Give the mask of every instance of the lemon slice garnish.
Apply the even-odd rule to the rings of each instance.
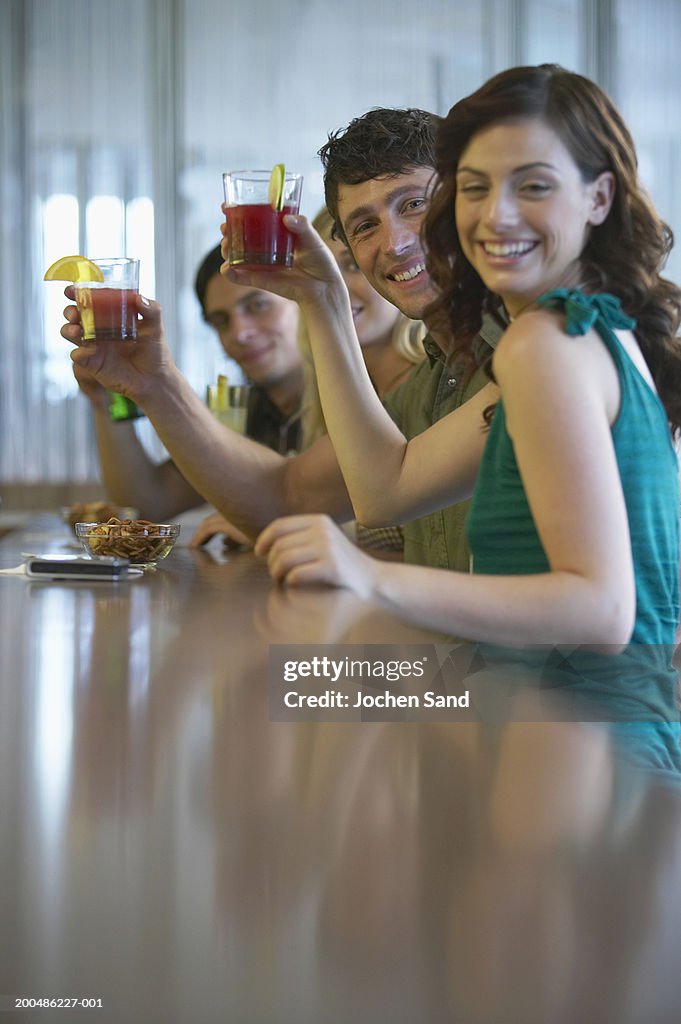
[[[268,195],[269,201],[274,210],[278,212],[282,211],[283,205],[285,174],[285,166],[282,162],[273,167],[270,178]]]
[[[90,281],[103,282],[104,278],[101,270],[97,264],[85,257],[78,255],[61,257],[48,268],[44,275],[44,281],[53,281],[86,282]]]

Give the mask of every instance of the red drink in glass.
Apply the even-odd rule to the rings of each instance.
[[[227,238],[230,249],[230,263],[236,265],[268,265],[291,266],[295,237],[284,225],[283,220],[284,215],[298,212],[293,206],[284,206],[281,211],[277,211],[268,203],[235,205],[226,209]]]
[[[303,179],[299,173],[286,173],[282,165],[276,165],[272,171],[256,170],[234,171],[222,174],[225,196],[227,259],[230,264],[263,267],[271,266],[288,267],[292,266],[295,237],[284,225],[283,220],[286,214],[298,214]]]
[[[109,257],[92,260],[102,273],[99,281],[76,281],[75,286],[76,301],[80,312],[84,340],[112,341],[121,340],[131,340],[136,339],[138,286],[139,282],[139,261],[128,257]],[[109,413],[112,420],[128,420],[143,415],[132,399],[122,395],[109,392]]]
[[[88,285],[76,285],[76,299],[81,317],[84,340],[94,340],[105,341],[125,339],[134,339],[136,335],[137,311],[137,290],[128,288],[116,288]]]

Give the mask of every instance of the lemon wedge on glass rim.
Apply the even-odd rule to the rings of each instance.
[[[275,211],[280,212],[283,208],[285,176],[285,166],[282,162],[274,165],[271,173],[269,185],[268,197],[270,204]]]
[[[101,269],[91,259],[78,255],[60,257],[46,270],[43,280],[48,281],[66,281],[75,283],[82,282],[103,282],[104,278]]]

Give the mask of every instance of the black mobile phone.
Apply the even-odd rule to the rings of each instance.
[[[126,580],[128,576],[129,560],[116,557],[102,557],[91,558],[53,555],[55,556],[31,556],[26,561],[26,575],[32,578],[53,580],[66,579],[108,581]]]

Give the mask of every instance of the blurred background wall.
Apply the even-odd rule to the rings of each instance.
[[[0,496],[10,483],[95,481],[98,477],[88,402],[77,392],[66,343],[58,336],[64,299],[60,284],[43,284],[43,271],[58,256],[78,252],[91,256],[128,254],[142,259],[141,290],[162,302],[170,342],[180,367],[200,394],[225,364],[212,331],[202,323],[193,291],[194,271],[206,251],[218,242],[223,170],[283,162],[305,174],[303,212],[312,216],[323,201],[317,151],[329,133],[373,106],[420,106],[441,114],[495,71],[520,63],[558,62],[597,80],[618,103],[637,140],[643,181],[677,235],[681,234],[681,199],[677,182],[681,153],[681,2],[672,0],[504,0],[342,0],[92,0],[0,0]],[[670,277],[681,277],[681,256],[677,252],[668,267]],[[141,436],[153,451],[153,434],[144,421]]]

